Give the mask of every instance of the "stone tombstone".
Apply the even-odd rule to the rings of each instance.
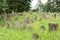
[[[49,22],[49,30],[57,30],[58,28],[58,23],[51,22],[50,24]]]
[[[57,16],[56,12],[54,15],[54,18],[58,17]]]
[[[59,13],[59,18],[60,16],[60,11]]]
[[[19,11],[18,16],[20,16],[20,12]]]
[[[41,18],[45,18],[45,14],[43,13],[39,16],[41,16]]]
[[[12,23],[12,28],[15,28],[15,23]]]
[[[18,21],[17,24],[17,28],[20,29],[21,27],[22,22],[20,21]]]
[[[0,14],[0,18],[1,20],[1,16]]]
[[[11,20],[11,14],[7,14],[7,20]]]
[[[35,20],[37,20],[37,16],[35,16]]]
[[[15,19],[16,20],[18,20],[18,16],[16,14]]]
[[[49,19],[50,17],[49,13],[48,15],[47,13],[45,16],[45,19]]]
[[[28,30],[32,30],[32,26],[30,26],[29,25]]]
[[[45,30],[45,26],[41,25],[43,26],[40,26],[40,30]]]
[[[24,11],[23,14],[24,16],[26,13],[26,11]]]
[[[12,10],[11,16],[15,16],[17,14]]]
[[[2,25],[3,28],[5,24],[4,23],[0,24]]]
[[[47,13],[50,14],[50,11]]]
[[[30,23],[30,19],[31,18],[27,17],[24,19],[24,23]]]
[[[7,20],[4,20],[4,24],[7,24]]]
[[[26,11],[22,12],[22,16],[25,16],[26,12],[24,12]]]
[[[20,12],[20,16],[23,16],[23,14],[24,13]]]
[[[2,13],[1,18],[4,19],[4,14],[3,15]]]
[[[4,14],[5,18],[7,15],[5,12]]]
[[[7,28],[10,28],[10,22],[7,22]]]
[[[32,19],[35,20],[37,20],[37,16],[36,15],[32,15]]]
[[[37,39],[39,38],[37,37],[39,37],[37,33],[33,33],[32,38]]]
[[[26,28],[26,24],[23,24],[23,30],[27,29]]]
[[[32,16],[32,11],[30,11],[29,12]]]
[[[11,14],[7,14],[7,17],[11,17]]]

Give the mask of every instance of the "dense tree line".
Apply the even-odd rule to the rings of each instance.
[[[1,12],[5,11],[7,13],[11,13],[12,10],[16,12],[18,12],[29,11],[30,9],[30,4],[31,0],[0,0],[0,12]]]
[[[50,12],[48,11],[53,12],[59,12],[60,10],[60,0],[48,0],[46,4],[43,4],[42,2],[42,5],[40,0],[39,4],[40,3],[39,5],[41,5],[37,7],[39,7],[44,11]]]

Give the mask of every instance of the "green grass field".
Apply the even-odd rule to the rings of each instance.
[[[7,30],[6,25],[4,27],[0,26],[0,40],[60,40],[60,17],[56,18],[51,17],[50,19],[47,20],[47,19],[44,19],[42,18],[42,21],[38,21],[38,20],[33,23],[30,24],[27,24],[27,27],[30,25],[33,27],[33,30],[28,30],[28,28],[26,30],[22,30],[22,29],[12,29],[12,28],[8,28]],[[48,26],[48,23],[50,23],[50,22],[57,22],[59,26],[59,29],[55,31],[49,31],[49,26]],[[32,38],[33,33],[37,33],[39,37],[38,37],[38,39],[34,39]],[[40,28],[40,25],[42,25],[43,24],[45,26],[46,30],[41,30],[39,29]],[[37,15],[38,19],[42,16],[36,13],[36,12],[33,12],[33,14]],[[18,18],[22,21],[24,20],[24,16],[21,16]],[[17,20],[15,20],[15,17],[12,17],[12,20],[11,23],[13,22],[16,22]],[[32,15],[29,14],[29,13],[26,14],[26,16],[29,16],[30,18],[31,19]],[[53,14],[50,14],[53,15]],[[41,24],[41,23],[43,23]],[[11,25],[12,26],[12,24]]]

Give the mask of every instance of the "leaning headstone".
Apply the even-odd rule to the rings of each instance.
[[[40,30],[45,30],[45,26],[41,25],[43,26],[40,26]]]
[[[26,16],[26,12],[24,10],[23,14],[24,18]]]
[[[18,16],[16,14],[15,19],[16,20],[18,20]]]
[[[28,30],[32,30],[32,26],[30,26],[29,25]]]
[[[13,17],[15,14],[15,13],[12,9],[12,13],[11,13]]]
[[[0,14],[0,18],[1,20],[1,16]]]
[[[7,28],[10,28],[10,22],[7,23]]]
[[[4,14],[5,18],[7,15],[5,12]]]
[[[21,27],[22,22],[20,21],[18,21],[17,24],[17,28],[20,29]]]
[[[49,19],[50,17],[49,13],[48,15],[47,13],[45,16],[45,19]]]
[[[2,20],[4,18],[4,14],[2,14],[1,16]]]
[[[56,12],[54,15],[54,18],[58,17],[57,16]]]
[[[26,28],[26,24],[23,24],[23,30],[27,29]]]
[[[12,28],[15,28],[15,23],[12,23]]]
[[[7,24],[7,20],[4,20],[4,24]]]
[[[11,20],[11,14],[7,14],[7,20]]]
[[[41,15],[40,13],[41,18],[45,18],[45,14],[43,12]]]
[[[32,38],[34,39],[38,39],[38,37],[39,37],[37,33],[33,33]]]
[[[2,27],[4,27],[4,23],[2,23]]]
[[[32,18],[33,20],[37,20],[37,16],[35,15],[33,15]]]
[[[26,14],[26,11],[24,11],[23,14]]]
[[[20,12],[19,11],[18,16],[20,16]]]
[[[32,11],[30,11],[29,12],[32,16]]]
[[[20,16],[23,16],[23,13],[20,13]]]
[[[47,13],[50,14],[50,11]]]
[[[59,13],[59,18],[60,16],[60,11]]]
[[[58,23],[52,23],[54,22],[50,23],[49,24],[49,30],[57,30],[58,28]]]
[[[27,17],[24,19],[24,23],[30,23],[30,19],[31,18]]]
[[[35,20],[37,20],[37,16],[35,16]]]

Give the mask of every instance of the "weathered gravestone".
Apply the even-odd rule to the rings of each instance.
[[[18,20],[18,16],[16,14],[15,19],[16,20]]]
[[[27,29],[26,28],[26,24],[23,24],[23,30]]]
[[[60,11],[59,13],[59,18],[60,16]]]
[[[32,30],[33,29],[31,25],[30,27],[29,25],[28,30]]]
[[[23,14],[24,16],[26,13],[26,11],[24,11]]]
[[[20,16],[23,16],[23,13],[20,13]]]
[[[0,18],[1,20],[1,16],[0,14]]]
[[[32,38],[34,39],[38,39],[38,37],[39,37],[37,33],[33,33]]]
[[[12,10],[11,16],[15,16],[17,14]]]
[[[45,14],[45,19],[49,19],[50,17],[50,15],[49,14]]]
[[[49,30],[57,30],[58,29],[58,25],[59,24],[55,23],[51,22],[53,23],[49,23]]]
[[[32,18],[33,20],[37,20],[37,16],[35,15],[33,15]]]
[[[30,11],[29,12],[32,16],[32,11]]]
[[[2,13],[1,18],[4,19],[4,14],[3,15]]]
[[[43,26],[40,26],[40,30],[45,30],[45,26],[41,25]]]
[[[22,22],[20,21],[18,21],[17,24],[17,28],[20,29],[21,27]]]
[[[19,11],[18,16],[22,16],[21,11],[20,13]]]
[[[12,28],[15,28],[15,23],[12,23]]]
[[[0,26],[3,27],[4,27],[5,24],[1,22],[0,21]]]
[[[30,23],[30,19],[31,18],[27,17],[24,19],[24,23]]]
[[[11,21],[12,17],[11,18],[11,14],[7,14],[7,20],[10,21]]]
[[[4,27],[4,25],[6,24],[2,23],[2,27]]]
[[[7,28],[10,28],[10,22],[7,22]]]
[[[58,14],[56,12],[54,15],[54,18],[57,18],[58,16]]]
[[[41,18],[45,18],[45,14],[43,12],[41,15],[40,13]]]
[[[7,17],[7,15],[8,14],[4,13],[4,17]]]
[[[54,18],[56,18],[56,14],[54,14]]]

